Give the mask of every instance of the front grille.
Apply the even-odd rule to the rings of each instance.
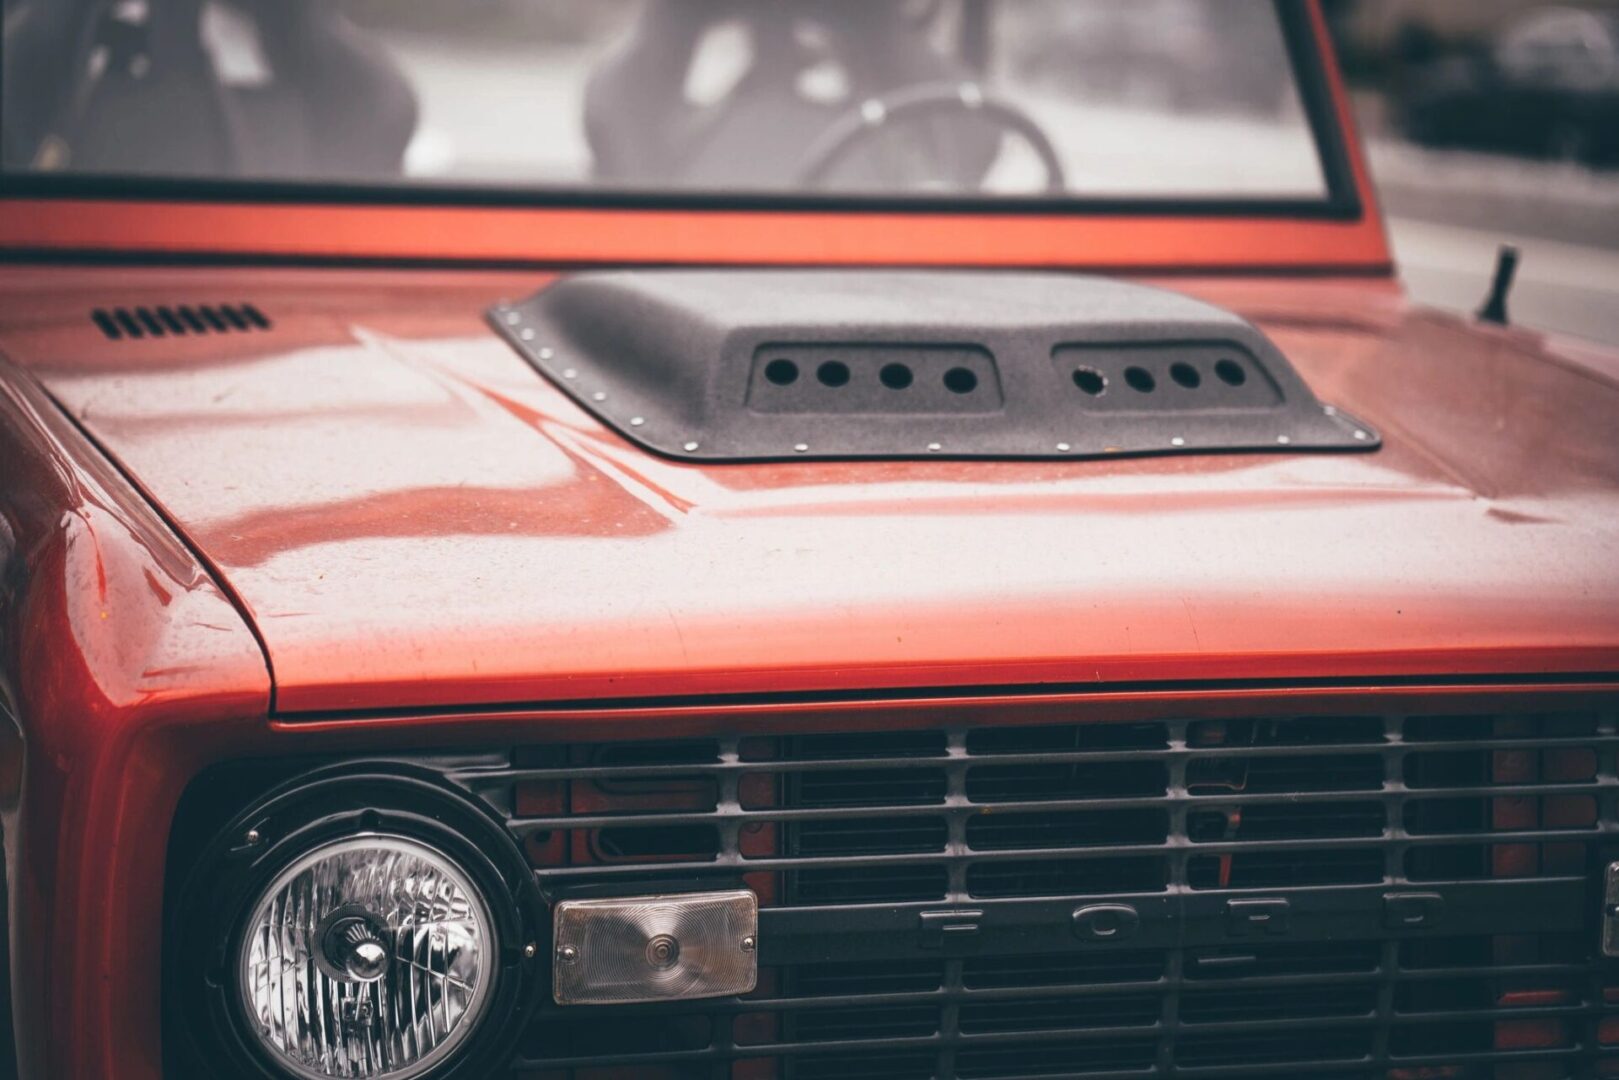
[[[1381,1080],[1530,1080],[1619,1074],[1619,969],[1599,955],[1601,869],[1619,856],[1615,808],[1616,713],[1607,706],[1591,711],[1543,714],[1194,720],[693,739],[679,742],[517,747],[498,764],[469,762],[452,776],[505,814],[549,896],[625,894],[746,886],[761,896],[759,989],[744,998],[606,1008],[540,1007],[514,1068],[534,1077],[764,1078],[1289,1077],[1304,1073]],[[966,929],[936,933],[938,912]]]

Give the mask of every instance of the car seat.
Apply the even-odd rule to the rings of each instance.
[[[835,0],[789,3],[748,0],[650,0],[634,27],[593,73],[585,94],[585,128],[598,180],[725,190],[792,187],[799,175],[804,149],[833,122],[864,101],[907,87],[957,84],[976,79],[970,68],[933,48],[923,24],[897,2],[846,3]],[[999,152],[999,134],[967,116],[933,118],[894,136],[902,146],[853,156],[835,179],[840,186],[901,187],[931,179],[957,186],[975,186]],[[728,21],[742,24],[752,41],[752,59],[741,79],[721,100],[705,104],[688,100],[685,82],[707,33]],[[848,92],[835,100],[815,100],[801,92],[800,78],[811,66],[828,61],[842,69]],[[802,33],[807,23],[819,32],[810,43]]]
[[[7,146],[8,164],[118,174],[332,180],[385,178],[399,174],[418,114],[414,92],[387,54],[352,27],[323,0],[239,0],[227,6],[252,35],[266,78],[227,85],[201,31],[208,0],[149,0],[145,8],[99,2],[81,4],[74,20],[40,19],[7,39],[6,65],[31,51],[68,57],[70,62],[27,71],[32,87],[7,85],[8,123],[23,134]],[[14,116],[8,110],[19,99],[27,115]],[[65,32],[75,37],[68,46],[59,39]]]

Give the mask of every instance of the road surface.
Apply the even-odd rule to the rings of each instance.
[[[1429,305],[1468,313],[1477,311],[1488,291],[1498,245],[1508,242],[1521,248],[1521,263],[1508,310],[1513,322],[1534,328],[1572,334],[1619,346],[1619,251],[1542,238],[1513,231],[1480,229],[1392,216],[1388,228],[1402,276],[1413,299]]]
[[[1523,256],[1510,310],[1514,322],[1619,345],[1619,170],[1596,171],[1569,164],[1457,151],[1430,151],[1383,135],[1370,140],[1370,157],[1398,262],[1414,300],[1468,313],[1477,310],[1487,292],[1498,246],[1507,242],[1519,247]]]

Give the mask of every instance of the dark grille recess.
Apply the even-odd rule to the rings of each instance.
[[[548,893],[632,894],[747,885],[761,896],[760,987],[746,998],[599,1009],[541,1008],[515,1069],[533,1077],[765,1078],[1288,1077],[1304,1074],[1383,1080],[1522,1080],[1619,1075],[1619,968],[1599,957],[1600,879],[1616,845],[1615,712],[1610,707],[1577,713],[1425,717],[1337,717],[1067,725],[517,748],[504,766],[468,765],[453,777],[506,814]],[[967,926],[947,939],[924,912]]]

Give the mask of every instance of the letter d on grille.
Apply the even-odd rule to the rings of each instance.
[[[755,988],[757,976],[758,904],[754,892],[740,891],[558,902],[554,914],[553,993],[558,1005],[606,1005],[707,998],[746,993]]]

